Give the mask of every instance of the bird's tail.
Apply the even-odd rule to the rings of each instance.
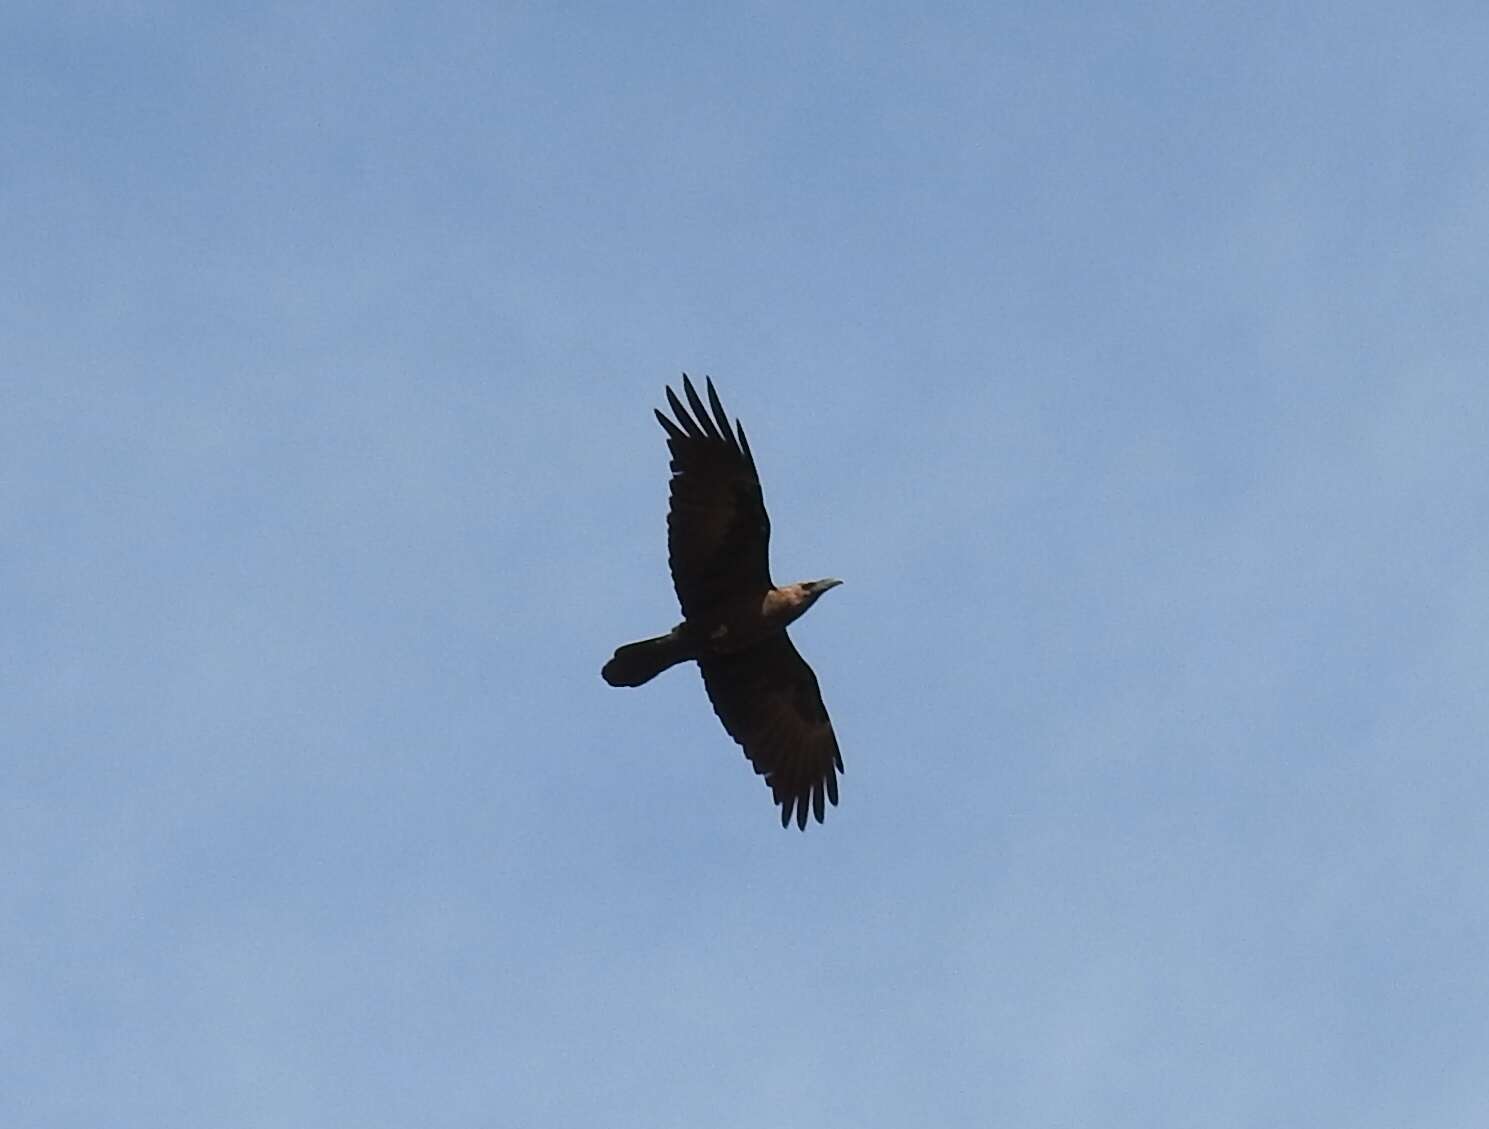
[[[634,687],[642,685],[673,665],[695,657],[675,631],[664,635],[624,645],[618,648],[602,669],[602,676],[609,685]]]

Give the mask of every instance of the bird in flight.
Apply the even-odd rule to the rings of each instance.
[[[739,420],[732,427],[710,378],[707,382],[708,408],[685,373],[682,386],[692,414],[668,386],[666,396],[675,419],[655,411],[667,437],[671,469],[668,540],[670,570],[684,620],[666,634],[621,646],[602,669],[602,678],[612,686],[640,686],[677,663],[696,660],[716,715],[770,788],[785,828],[793,818],[804,831],[810,811],[821,824],[827,801],[836,806],[843,763],[815,674],[796,649],[785,629],[841,580],[826,579],[775,586],[768,571],[769,523],[753,456]]]

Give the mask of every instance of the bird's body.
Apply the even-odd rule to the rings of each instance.
[[[685,374],[684,391],[692,408],[691,416],[669,387],[666,396],[677,420],[655,413],[668,435],[672,471],[669,516],[669,564],[684,619],[667,634],[620,647],[601,673],[612,686],[639,686],[675,664],[697,660],[715,713],[771,788],[785,826],[793,819],[804,829],[809,809],[821,823],[827,800],[836,806],[842,761],[814,674],[793,646],[785,629],[840,580],[831,579],[776,586],[770,580],[768,562],[769,525],[753,457],[741,425],[731,427],[711,380],[706,384],[712,415]]]

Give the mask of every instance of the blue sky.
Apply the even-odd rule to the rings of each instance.
[[[0,612],[0,1060],[0,1122],[25,1126],[1419,1126],[1489,1124],[1489,457],[1489,81],[1489,19],[1478,6],[898,5],[181,5],[13,4],[0,21]],[[664,549],[666,451],[650,410],[681,371],[710,375],[751,434],[774,523],[776,577],[845,577],[794,633],[820,677],[848,767],[826,826],[787,832],[686,668],[636,692],[605,687],[597,670],[614,646],[674,622]]]

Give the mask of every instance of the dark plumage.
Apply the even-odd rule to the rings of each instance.
[[[724,726],[769,785],[785,827],[794,819],[804,830],[809,812],[822,823],[826,803],[838,804],[837,773],[844,771],[841,756],[813,671],[797,651],[785,629],[840,580],[828,579],[775,587],[768,572],[769,524],[754,460],[742,425],[731,426],[711,379],[706,382],[707,407],[686,374],[682,384],[691,412],[668,387],[666,394],[674,419],[657,411],[672,456],[668,531],[669,565],[684,619],[667,634],[620,647],[601,672],[611,686],[639,686],[680,661],[697,661],[713,708]]]

